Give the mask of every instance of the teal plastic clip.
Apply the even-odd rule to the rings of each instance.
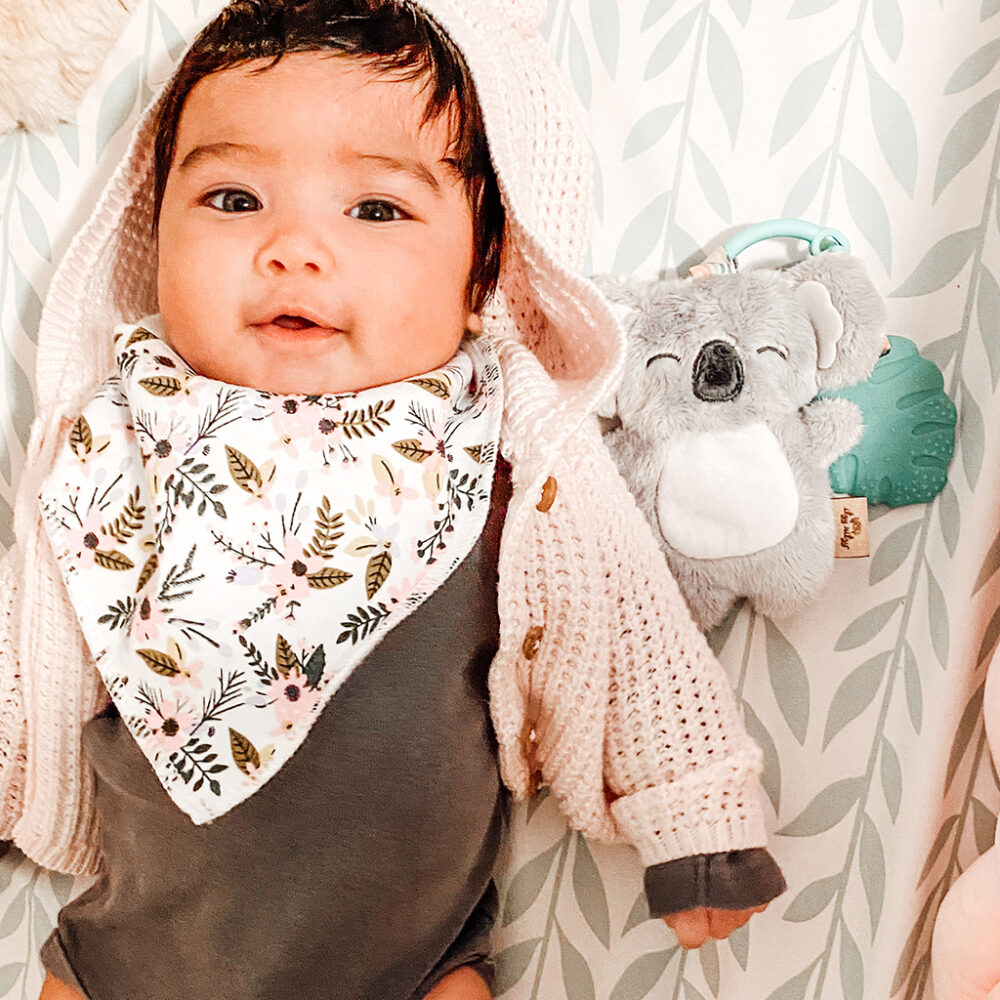
[[[811,256],[828,251],[850,251],[850,244],[845,235],[835,229],[796,219],[775,219],[755,224],[745,228],[723,244],[727,256],[732,260],[751,246],[757,243],[774,238],[794,238],[808,241]]]
[[[807,241],[811,255],[837,251],[850,252],[850,244],[846,236],[838,230],[797,219],[773,219],[748,226],[711,252],[703,261],[690,267],[691,279],[707,277],[714,274],[728,274],[737,270],[736,258],[747,249],[757,243],[776,238],[794,238]]]

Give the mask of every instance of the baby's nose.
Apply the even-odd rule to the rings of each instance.
[[[332,269],[334,261],[330,246],[319,233],[306,229],[289,228],[278,233],[262,247],[259,256],[259,266],[268,274],[313,272],[314,273],[327,273]]]

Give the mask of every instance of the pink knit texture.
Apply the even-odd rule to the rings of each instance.
[[[527,794],[537,765],[574,826],[597,838],[630,840],[648,864],[683,856],[765,844],[757,784],[761,755],[744,733],[724,674],[690,619],[655,539],[601,444],[592,411],[621,371],[624,334],[594,285],[577,273],[587,244],[591,208],[589,146],[568,110],[564,85],[536,28],[545,5],[538,0],[427,0],[423,5],[463,50],[478,89],[491,153],[508,214],[499,290],[483,312],[483,328],[500,352],[506,395],[500,448],[513,468],[513,492],[502,537],[499,569],[500,649],[490,671],[491,704],[504,779],[518,797]],[[148,110],[125,157],[53,275],[40,324],[37,358],[37,412],[15,505],[16,546],[0,564],[0,835],[14,838],[30,857],[64,871],[93,871],[98,861],[92,779],[81,758],[81,727],[101,706],[104,692],[39,523],[37,491],[67,433],[65,423],[112,365],[112,325],[155,312],[155,246],[151,231],[151,116]],[[218,0],[203,0],[185,35],[222,8]]]
[[[0,838],[9,839],[12,834],[14,825],[22,810],[23,791],[25,780],[27,741],[26,720],[19,660],[16,647],[16,624],[13,614],[17,593],[15,581],[15,556],[12,551],[0,561]]]
[[[587,835],[606,841],[622,837],[635,845],[647,865],[685,856],[764,845],[766,840],[756,783],[761,767],[761,753],[741,728],[728,681],[690,616],[650,529],[600,441],[595,418],[582,422],[545,469],[555,484],[555,498],[547,512],[537,510],[538,493],[519,494],[515,461],[515,499],[508,512],[500,558],[501,645],[490,674],[491,709],[500,744],[502,776],[517,796],[527,794],[531,777],[521,737],[533,727],[537,737],[536,763],[570,820]],[[536,359],[521,345],[507,344],[502,355],[505,371],[518,373],[514,389],[508,388],[508,407],[517,412],[516,392],[539,392],[531,377],[545,377]]]

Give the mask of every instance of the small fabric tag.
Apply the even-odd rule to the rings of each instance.
[[[868,524],[868,503],[866,497],[837,497],[832,499],[834,514],[836,535],[835,544],[835,558],[849,558],[866,557],[870,555]]]

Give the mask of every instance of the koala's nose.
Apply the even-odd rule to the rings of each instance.
[[[735,347],[727,342],[716,340],[703,345],[695,361],[693,369],[693,392],[697,398],[707,402],[722,401],[729,401],[737,397],[743,388],[744,374],[741,358]]]

